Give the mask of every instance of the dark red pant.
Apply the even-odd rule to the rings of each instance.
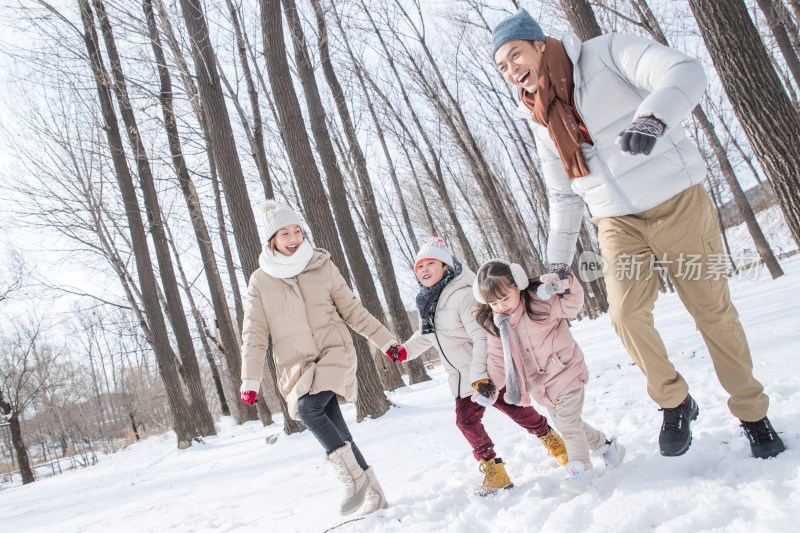
[[[456,424],[473,449],[473,456],[479,460],[488,460],[495,457],[492,440],[487,433],[482,423],[482,418],[486,408],[468,398],[456,397]],[[497,400],[493,405],[530,433],[539,437],[545,435],[549,429],[547,419],[543,416],[532,406],[524,407],[506,403],[503,398],[505,387],[499,391]]]

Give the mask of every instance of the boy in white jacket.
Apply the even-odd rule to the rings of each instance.
[[[420,329],[409,339],[399,347],[399,352],[393,360],[403,361],[416,358],[432,346],[437,349],[443,366],[448,375],[451,392],[455,396],[456,424],[473,449],[473,455],[480,463],[480,469],[485,475],[484,482],[474,491],[481,495],[491,494],[502,488],[509,488],[513,486],[505,470],[505,463],[495,454],[493,443],[481,421],[487,405],[493,405],[529,432],[536,436],[562,466],[568,460],[565,446],[560,436],[548,426],[547,419],[530,406],[523,407],[507,403],[503,398],[503,390],[497,392],[489,379],[486,367],[486,332],[475,320],[475,300],[472,290],[475,274],[453,257],[442,239],[433,236],[419,251],[416,257],[415,270],[421,289],[417,297],[417,304],[420,314]]]

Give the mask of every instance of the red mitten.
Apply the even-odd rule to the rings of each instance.
[[[250,405],[254,405],[256,402],[257,391],[248,390],[241,392],[241,398],[243,402]]]
[[[385,353],[392,361],[397,362],[405,362],[407,358],[407,353],[405,349],[402,345],[396,344],[390,347]]]

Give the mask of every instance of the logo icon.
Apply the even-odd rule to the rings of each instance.
[[[602,256],[590,251],[585,251],[578,257],[578,274],[581,280],[585,282],[589,282],[594,281],[604,276],[608,269],[608,264],[603,260]]]

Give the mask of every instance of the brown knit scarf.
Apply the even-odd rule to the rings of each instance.
[[[566,52],[562,41],[547,37],[545,42],[546,46],[536,92],[532,94],[520,87],[520,95],[523,102],[532,112],[532,117],[534,121],[547,127],[551,138],[555,144],[562,162],[570,179],[586,176],[590,173],[580,147],[584,139],[572,109],[571,100],[574,87],[573,78],[573,66]]]

